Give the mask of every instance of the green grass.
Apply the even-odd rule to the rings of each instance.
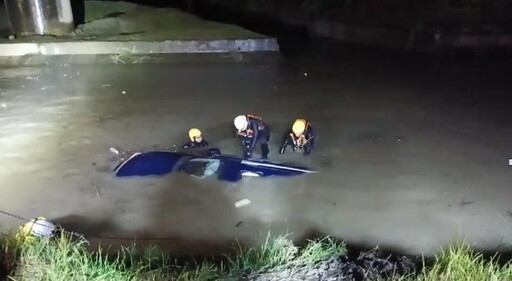
[[[22,245],[16,269],[14,272],[13,280],[46,280],[50,281],[69,280],[135,280],[138,275],[147,268],[147,265],[140,263],[129,266],[125,263],[126,256],[121,254],[113,260],[109,260],[105,254],[101,251],[93,253],[89,253],[86,248],[84,242],[80,241],[75,242],[67,237],[64,237],[55,242],[46,240],[40,240],[30,245]]]
[[[346,255],[347,251],[345,245],[329,237],[319,240],[309,240],[307,244],[301,252],[300,256],[298,258],[298,262],[302,264],[309,265],[315,265],[323,261],[324,261]]]
[[[328,237],[320,240],[310,240],[305,247],[301,249],[293,244],[292,240],[285,236],[280,236],[272,238],[269,234],[262,246],[253,248],[249,247],[246,248],[239,246],[234,256],[228,257],[230,271],[233,273],[254,273],[275,272],[285,270],[291,270],[300,267],[315,266],[317,263],[345,255],[346,251],[345,245],[334,240]]]
[[[252,272],[257,273],[283,270],[290,267],[298,253],[298,248],[294,246],[292,241],[284,236],[280,236],[272,239],[269,234],[261,247],[251,248],[252,247],[244,248],[240,244],[235,255],[231,257],[228,257],[230,270],[234,273],[241,272],[248,273]]]
[[[266,241],[260,247],[244,247],[239,244],[234,254],[228,256],[220,262],[219,260],[211,260],[198,263],[185,263],[171,259],[157,247],[149,247],[142,251],[133,245],[114,252],[105,252],[104,250],[90,251],[86,241],[77,240],[65,235],[55,240],[36,240],[30,243],[17,240],[13,235],[0,236],[0,261],[10,272],[10,280],[28,280],[55,281],[74,280],[78,281],[137,280],[152,281],[169,280],[186,281],[231,280],[242,273],[253,274],[286,271],[292,272],[297,268],[312,267],[321,262],[345,255],[346,251],[345,245],[330,238],[309,241],[303,248],[298,247],[286,236],[272,237],[268,235]],[[470,280],[475,281],[500,280],[512,280],[512,263],[498,264],[497,258],[487,259],[481,254],[475,251],[466,243],[456,243],[435,255],[432,265],[426,266],[415,275],[389,279],[392,280],[417,281],[449,281]]]
[[[483,255],[473,250],[467,242],[456,243],[441,251],[435,258],[434,264],[430,267],[424,269],[421,273],[412,280],[427,281],[448,281],[469,280],[473,281],[512,280],[512,263],[509,262],[501,266],[497,261],[497,256],[491,259],[485,259]]]
[[[197,264],[192,267],[186,267],[180,266],[176,263],[171,263],[169,258],[156,247],[150,247],[141,252],[136,250],[135,245],[125,247],[114,253],[105,252],[100,249],[94,252],[88,251],[88,245],[85,241],[73,239],[66,234],[56,240],[43,239],[28,243],[17,240],[13,236],[3,237],[1,241],[1,257],[10,257],[2,260],[10,271],[9,279],[15,281],[33,281],[54,281],[81,280],[85,281],[130,280],[176,280],[180,281],[203,280],[214,280],[219,276],[215,265],[210,263]]]

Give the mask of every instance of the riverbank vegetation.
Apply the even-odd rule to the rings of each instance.
[[[154,247],[141,251],[134,245],[110,252],[103,249],[91,252],[86,241],[64,234],[57,240],[40,239],[31,241],[21,241],[10,235],[5,235],[0,239],[1,280],[34,280],[42,281],[77,280],[99,281],[108,280],[181,280],[185,281],[194,280],[255,280],[346,280],[351,277],[358,281],[366,278],[382,280],[419,280],[423,281],[438,280],[454,281],[459,280],[512,280],[512,263],[498,263],[496,258],[487,258],[475,251],[466,243],[461,243],[441,251],[432,261],[427,263],[421,258],[416,260],[404,257],[381,257],[373,251],[349,257],[345,245],[330,238],[310,241],[302,247],[296,246],[287,236],[269,237],[264,244],[258,247],[247,247],[237,244],[235,253],[227,256],[196,261],[171,258]]]

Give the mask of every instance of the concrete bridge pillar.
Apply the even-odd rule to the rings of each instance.
[[[18,36],[49,35],[53,35],[58,36],[71,34],[74,29],[74,23],[72,9],[70,0],[4,0],[7,12],[11,33]]]

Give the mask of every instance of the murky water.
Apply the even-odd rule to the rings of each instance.
[[[63,222],[90,237],[162,238],[151,242],[178,245],[189,252],[214,250],[235,239],[257,243],[270,231],[276,234],[290,232],[298,239],[316,234],[328,234],[354,243],[396,248],[412,253],[429,252],[460,235],[480,247],[492,249],[512,243],[512,167],[506,166],[512,154],[512,117],[505,97],[511,93],[512,84],[504,71],[492,71],[486,68],[406,65],[397,66],[390,62],[366,62],[351,60],[292,59],[277,63],[239,63],[52,66],[0,69],[0,131],[2,195],[0,199],[0,209],[31,218],[40,215]],[[180,174],[162,178],[118,179],[111,174],[114,163],[108,147],[117,146],[131,150],[169,148],[184,143],[189,127],[200,127],[209,142],[228,153],[240,153],[238,143],[232,136],[232,118],[242,112],[262,115],[272,127],[271,160],[296,162],[319,169],[320,173],[297,178],[247,179],[235,184],[193,178]],[[297,153],[277,154],[280,136],[295,117],[309,118],[319,133],[318,149],[308,159]],[[17,227],[20,221],[4,216],[0,220],[3,228]],[[246,197],[253,203],[237,209],[233,203]],[[116,243],[122,240],[102,239],[107,243]],[[179,238],[179,244],[163,238]]]

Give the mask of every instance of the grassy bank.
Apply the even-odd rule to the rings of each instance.
[[[1,248],[0,257],[6,276],[1,276],[3,280],[46,280],[50,281],[69,280],[216,280],[239,280],[243,275],[252,280],[323,280],[318,278],[308,279],[306,272],[317,271],[324,267],[326,262],[334,260],[345,260],[346,249],[345,245],[328,238],[320,240],[310,241],[302,248],[298,248],[286,237],[269,238],[261,247],[247,248],[238,245],[236,253],[230,256],[198,262],[174,260],[153,247],[142,252],[136,251],[134,246],[125,248],[115,252],[106,252],[102,250],[90,252],[85,241],[73,240],[68,235],[54,241],[38,240],[30,243],[17,240],[11,236],[4,236],[1,240]],[[484,259],[482,255],[473,251],[467,244],[460,244],[441,252],[431,266],[426,266],[408,275],[393,274],[382,278],[392,280],[512,280],[512,267],[510,263],[499,265],[493,260]],[[330,268],[334,271],[344,269]]]

